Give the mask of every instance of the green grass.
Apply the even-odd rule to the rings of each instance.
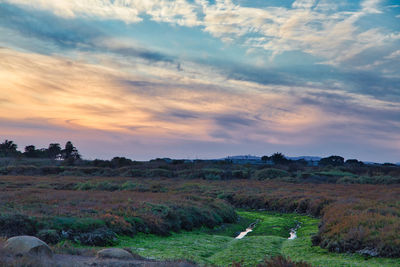
[[[132,249],[132,251],[137,253],[142,256],[155,259],[186,259],[205,264],[213,263],[207,259],[218,251],[224,250],[233,239],[233,238],[225,236],[211,235],[207,234],[200,230],[195,230],[197,231],[187,232],[175,233],[168,237],[162,237],[153,235],[139,234],[133,238],[122,237],[119,247],[128,247]]]
[[[251,236],[238,240],[234,239],[230,241],[224,249],[217,252],[207,259],[214,264],[220,266],[226,266],[232,264],[232,262],[242,262],[242,265],[247,266],[254,266],[262,262],[265,257],[269,257],[279,255],[282,244],[286,239],[281,237],[273,236]]]
[[[400,259],[373,258],[366,259],[362,256],[353,254],[343,254],[331,253],[324,249],[311,246],[311,236],[318,231],[319,220],[296,214],[284,214],[265,212],[237,211],[241,218],[237,224],[229,224],[213,229],[204,228],[189,232],[172,233],[170,237],[162,237],[154,235],[139,234],[134,237],[120,237],[119,247],[129,247],[135,252],[142,256],[154,259],[188,259],[203,265],[229,266],[234,262],[242,262],[244,266],[255,266],[266,258],[281,254],[295,261],[305,261],[317,266],[400,266]],[[255,230],[240,240],[233,239],[236,233],[243,230],[252,222],[259,220]],[[302,227],[297,231],[298,238],[294,240],[287,240],[290,229],[298,224]]]
[[[244,217],[239,214],[239,217],[237,222],[233,224],[224,224],[220,226],[213,229],[209,229],[205,228],[201,230],[207,234],[233,237],[237,237],[238,233],[244,231],[251,223],[255,222],[255,219],[251,217]]]
[[[290,229],[295,227],[299,223],[305,220],[304,216],[299,215],[295,214],[287,214],[267,212],[238,211],[239,216],[250,219],[254,222],[259,221],[257,225],[253,231],[248,234],[248,236],[277,236],[285,238],[288,238],[289,236]]]

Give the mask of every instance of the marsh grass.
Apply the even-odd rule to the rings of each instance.
[[[168,237],[163,237],[141,233],[133,237],[120,237],[119,247],[128,247],[134,252],[142,256],[155,259],[187,259],[203,265],[224,266],[267,266],[268,259],[281,255],[286,258],[290,258],[294,262],[306,262],[314,266],[381,266],[385,267],[400,266],[399,259],[379,258],[366,258],[357,254],[345,254],[333,253],[311,244],[311,236],[317,233],[319,220],[311,217],[294,214],[282,214],[270,212],[238,211],[240,218],[239,223],[226,225],[212,229],[202,228],[189,232],[183,231],[179,233],[174,233]],[[239,229],[243,230],[248,226],[248,222],[254,222],[255,220],[259,221],[253,232],[241,240],[237,240],[231,235]],[[289,230],[298,223],[302,224],[297,233],[298,238],[294,240],[288,240]]]

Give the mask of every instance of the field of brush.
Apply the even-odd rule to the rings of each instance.
[[[159,259],[190,259],[200,264],[229,265],[236,261],[245,266],[251,266],[265,259],[276,255],[282,255],[296,261],[305,261],[316,266],[400,266],[400,185],[389,185],[291,183],[274,180],[263,181],[244,179],[213,181],[201,179],[70,176],[27,176],[0,176],[0,236],[6,237],[25,234],[36,236],[58,248],[66,244],[75,247],[107,247],[112,246],[127,247],[141,256]],[[239,240],[233,238],[251,223],[258,221],[257,227],[244,238]],[[301,224],[295,240],[288,240],[290,230],[299,223]]]

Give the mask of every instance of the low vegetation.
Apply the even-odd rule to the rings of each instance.
[[[211,242],[209,236],[217,236],[213,242],[225,243],[233,235],[232,230],[239,231],[254,220],[263,220],[243,243],[235,243],[222,254],[203,252],[210,263],[228,262],[227,256],[241,250],[244,243],[258,252],[257,243],[269,248],[268,256],[285,255],[298,262],[303,260],[316,265],[321,263],[310,258],[304,258],[284,248],[291,246],[282,242],[295,221],[282,215],[266,220],[259,214],[240,212],[241,218],[238,222],[237,208],[250,211],[263,210],[289,214],[295,213],[320,219],[319,228],[296,240],[304,251],[317,257],[324,251],[328,253],[349,253],[371,257],[400,258],[400,166],[392,164],[365,164],[355,159],[344,160],[341,156],[332,156],[319,160],[318,164],[301,160],[291,160],[279,153],[264,157],[256,162],[236,162],[232,159],[218,161],[157,159],[146,162],[139,162],[118,156],[110,160],[82,160],[78,151],[71,142],[67,142],[64,149],[58,144],[50,144],[48,148],[37,149],[33,146],[27,146],[24,152],[18,152],[16,144],[7,140],[0,144],[0,236],[7,236],[26,234],[37,236],[51,244],[59,244],[63,242],[88,246],[114,246],[122,242],[120,236],[150,238],[149,234],[155,238],[180,235],[179,231],[190,231],[204,227],[202,234],[208,233],[205,243]],[[231,261],[241,264],[238,258],[232,256]],[[256,264],[267,264],[261,257]],[[193,259],[203,261],[204,255]]]
[[[313,234],[312,243],[333,252],[354,252],[368,256],[399,257],[399,249],[400,185],[358,185],[287,183],[276,180],[267,180],[239,179],[227,181],[209,181],[202,179],[111,177],[65,176],[0,176],[0,232],[4,237],[19,234],[33,234],[41,237],[52,243],[63,240],[89,245],[117,245],[119,235],[134,236],[140,233],[149,233],[164,236],[183,230],[192,230],[202,226],[211,228],[238,220],[234,209],[267,210],[283,213],[292,213],[305,214],[322,219],[318,230]],[[261,228],[263,232],[283,237],[279,232],[287,233],[287,228]]]

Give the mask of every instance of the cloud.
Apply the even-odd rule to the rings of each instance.
[[[396,59],[400,57],[400,50],[395,50],[397,51],[392,52],[390,55],[386,56],[385,55],[385,59]]]
[[[140,45],[135,45],[135,40],[130,40],[114,38],[109,38],[103,37],[92,41],[92,44],[95,49],[101,52],[103,51],[107,51],[127,57],[140,58],[153,62],[161,62],[172,63],[176,60],[173,57],[159,52],[149,50],[139,46]]]
[[[0,89],[5,95],[0,100],[0,131],[8,136],[16,135],[21,141],[31,138],[53,140],[55,136],[76,138],[87,151],[99,149],[102,141],[123,151],[139,149],[142,157],[160,156],[160,151],[179,151],[180,155],[191,149],[201,151],[202,155],[210,155],[218,150],[225,155],[230,151],[272,149],[307,152],[312,147],[321,152],[325,148],[349,151],[353,148],[371,147],[399,156],[399,92],[397,86],[400,82],[398,45],[400,34],[381,24],[377,27],[366,24],[364,20],[383,15],[384,9],[379,1],[365,1],[349,9],[345,1],[294,1],[290,7],[245,7],[229,0],[207,1],[62,1],[58,2],[13,0],[0,3],[0,46],[11,48],[0,48]],[[188,31],[175,25],[190,27],[200,36],[193,36],[195,42],[210,41],[216,55],[192,56],[184,49],[171,53],[164,44],[138,37],[132,32],[136,25],[125,25],[114,20],[133,23],[165,22],[169,26],[161,29]],[[215,49],[215,38],[229,42]],[[307,55],[315,56],[311,61]],[[279,63],[289,57],[286,63]]]
[[[122,1],[111,1],[89,0],[80,1],[74,0],[69,1],[65,0],[57,1],[52,1],[40,0],[35,2],[24,0],[9,0],[8,3],[19,5],[27,8],[53,12],[55,15],[69,19],[81,16],[102,19],[113,19],[122,20],[129,23],[137,22],[142,20],[138,16],[138,10],[129,6]]]
[[[141,59],[151,62],[161,62],[178,64],[174,57],[149,49],[145,48],[138,44],[132,39],[111,37],[109,32],[87,21],[81,19],[71,20],[49,14],[45,12],[31,12],[27,10],[10,5],[0,3],[0,25],[7,29],[12,29],[24,37],[28,36],[33,37],[42,42],[45,47],[49,48],[49,44],[54,44],[58,48],[50,47],[47,51],[47,53],[55,53],[59,52],[64,53],[66,49],[82,51],[92,51],[105,52],[117,54],[126,58]],[[29,49],[37,50],[35,46],[28,47]],[[39,49],[41,53],[45,49]],[[13,36],[15,39],[15,32]]]
[[[379,7],[379,5],[384,1],[380,0],[364,0],[363,2],[362,0],[361,6],[364,12],[371,13],[382,13],[382,12]]]
[[[387,46],[396,41],[396,34],[391,30],[373,26],[361,27],[359,21],[371,15],[382,14],[381,0],[365,0],[360,2],[359,9],[351,11],[346,10],[347,1],[334,2],[330,1],[300,0],[294,1],[291,8],[281,7],[244,7],[227,0],[217,0],[214,5],[204,0],[197,0],[193,2],[182,0],[177,1],[157,0],[135,0],[123,1],[95,0],[77,1],[63,0],[55,2],[49,1],[8,0],[5,2],[20,6],[30,14],[19,16],[7,16],[11,27],[17,27],[20,31],[24,30],[50,38],[64,45],[76,45],[82,42],[81,37],[93,39],[93,34],[99,34],[97,29],[90,31],[74,26],[82,23],[82,19],[103,20],[117,20],[129,23],[137,23],[143,21],[144,15],[154,21],[190,27],[199,27],[210,34],[227,42],[234,42],[245,46],[249,49],[259,49],[268,51],[273,57],[288,51],[301,51],[320,58],[321,63],[344,67],[346,63],[359,54],[372,48]],[[65,20],[55,20],[58,24],[56,28],[68,29],[64,24],[72,23],[71,27],[77,35],[69,33],[65,35],[61,32],[44,32],[38,29],[48,29],[52,24],[45,21],[40,25],[31,26],[23,19],[31,16],[33,10],[39,10],[43,12],[49,12]],[[121,46],[123,41],[119,40],[119,47],[114,46],[113,52],[137,56],[158,61],[171,61],[171,57],[158,53],[142,51],[137,47]],[[111,49],[111,42],[106,35],[102,43],[106,44],[106,48]],[[83,40],[83,45],[93,45]],[[33,21],[37,24],[37,19]]]
[[[198,25],[197,15],[194,10],[195,6],[183,0],[174,1],[162,0],[129,0],[123,1],[119,0],[115,1],[109,0],[65,0],[51,1],[41,0],[33,2],[28,0],[6,0],[6,2],[24,7],[26,8],[52,12],[56,15],[64,18],[71,19],[78,17],[82,17],[99,20],[120,20],[126,23],[136,23],[142,21],[141,15],[145,14],[151,16],[153,20],[163,22],[175,23],[179,25],[183,25],[194,26]]]
[[[5,108],[10,119],[25,119],[27,115],[49,119],[52,123],[66,127],[80,127],[119,132],[126,132],[129,126],[141,130],[129,132],[133,134],[167,135],[172,138],[176,132],[207,140],[213,140],[207,133],[230,129],[234,132],[238,129],[261,134],[267,128],[277,133],[303,131],[312,125],[317,126],[336,121],[334,114],[347,110],[357,118],[361,118],[361,114],[377,113],[377,117],[385,117],[395,123],[398,110],[396,103],[380,100],[357,94],[345,93],[341,91],[314,88],[261,85],[255,83],[225,80],[221,85],[219,78],[211,81],[207,75],[188,79],[187,74],[173,69],[168,70],[163,67],[140,65],[144,74],[135,78],[129,72],[119,71],[109,67],[35,54],[18,52],[1,48],[2,66],[8,65],[8,71],[1,71],[2,89],[8,96],[6,104],[1,106],[5,115]],[[153,133],[148,132],[155,124],[159,130]],[[364,109],[353,109],[356,103]],[[301,106],[296,100],[300,98],[304,100]],[[192,132],[194,125],[198,126],[198,131]],[[380,113],[380,110],[389,110],[385,113]]]
[[[293,2],[292,7],[295,8],[303,8],[308,9],[314,6],[316,2],[316,0],[297,0]]]
[[[205,30],[218,37],[232,40],[244,37],[246,45],[270,51],[275,55],[288,51],[299,50],[325,59],[325,63],[336,65],[353,57],[371,47],[381,46],[394,40],[390,35],[384,33],[378,28],[363,29],[356,24],[360,19],[370,14],[380,13],[378,7],[379,1],[363,1],[360,10],[352,12],[344,11],[327,12],[327,2],[323,1],[319,2],[306,0],[308,1],[294,1],[291,9],[272,7],[261,9],[238,6],[229,1],[219,1],[217,5],[210,6],[204,3],[205,23]],[[333,6],[331,10],[336,10],[336,3],[329,3]]]

